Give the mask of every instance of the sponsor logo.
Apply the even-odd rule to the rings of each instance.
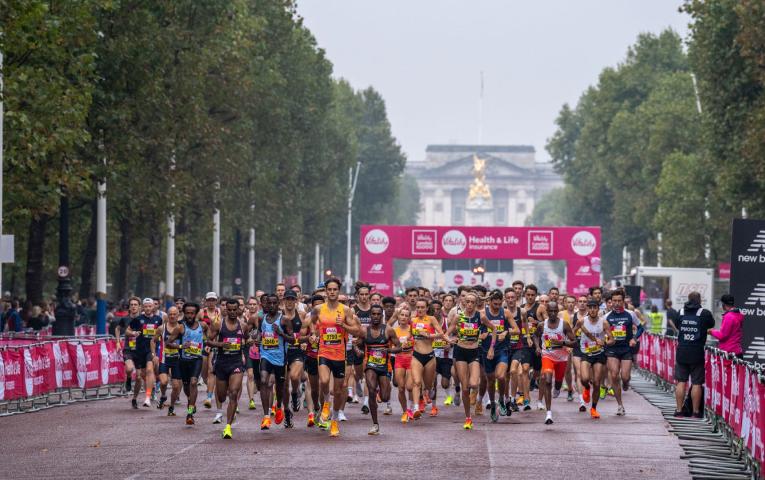
[[[426,230],[412,229],[412,255],[435,255],[437,252],[436,242],[437,234],[436,230]]]
[[[591,270],[590,266],[586,265],[580,265],[575,275],[578,276],[588,276],[591,274]]]
[[[495,283],[498,288],[500,288],[504,286],[504,281],[502,278],[498,278]]]
[[[765,263],[765,230],[760,230],[755,237],[746,250],[747,254],[739,254],[737,257],[738,262],[745,263]]]
[[[596,248],[596,240],[593,234],[588,231],[579,231],[572,237],[571,244],[572,249],[578,256],[587,256],[594,252]]]
[[[0,400],[4,400],[5,398],[5,369],[2,354],[0,354]]]
[[[454,284],[460,286],[458,285],[462,285],[464,281],[464,277],[460,274],[456,274],[453,279]]]
[[[745,315],[764,317],[765,315],[765,300],[765,283],[758,283],[748,297],[744,303],[745,307],[740,308],[741,313]]]
[[[463,252],[467,246],[467,240],[464,234],[458,230],[448,230],[442,238],[441,243],[443,250],[448,254],[453,255],[457,255]]]
[[[528,256],[553,256],[553,231],[547,230],[528,230]]]
[[[374,264],[369,268],[368,273],[372,274],[376,274],[383,273],[384,269],[383,270],[383,265],[378,263],[379,264]]]
[[[389,238],[386,232],[380,229],[371,229],[366,235],[364,239],[364,244],[367,251],[373,254],[380,254],[386,251],[389,245]]]

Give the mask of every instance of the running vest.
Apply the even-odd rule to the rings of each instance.
[[[457,331],[459,340],[465,342],[477,342],[479,338],[479,327],[481,323],[480,318],[480,312],[476,310],[469,320],[464,312],[460,312],[457,322]]]
[[[539,320],[537,314],[537,312],[540,304],[536,303],[526,310],[527,318],[528,334],[533,336],[535,334]],[[522,329],[522,336],[525,336],[527,332],[526,329]],[[534,347],[527,347],[533,350]]]
[[[136,337],[131,337],[127,338],[125,349],[131,351],[135,351],[136,349],[137,344]],[[139,317],[133,317],[128,319],[128,327],[132,322],[134,322],[132,321]],[[124,329],[123,332],[124,334]]]
[[[449,358],[449,354],[446,349],[447,345],[447,341],[441,338],[433,339],[432,345],[434,350],[434,354],[436,358]],[[448,323],[447,316],[442,314],[441,327],[445,333],[448,329]]]
[[[525,336],[518,334],[508,335],[508,341],[510,348],[514,350],[523,348],[526,344]],[[516,306],[516,310],[514,318],[516,325],[520,328],[522,325],[521,308]]]
[[[505,310],[502,306],[499,311],[498,315],[492,315],[488,306],[485,306],[485,314],[488,320],[493,324],[498,336],[504,331],[509,329],[509,323],[505,316]],[[507,336],[502,340],[498,340],[494,347],[495,351],[505,350],[509,345],[509,339]],[[487,336],[487,339],[481,343],[482,349],[487,352],[489,350],[491,342]],[[488,328],[482,324],[479,327],[480,333],[488,332]]]
[[[244,341],[243,342],[244,335],[241,326],[238,321],[235,329],[230,331],[227,326],[227,322],[223,319],[218,336],[217,341],[223,343],[223,346],[218,348],[218,352],[217,361],[230,362],[242,361],[242,356],[241,354]]]
[[[612,311],[605,316],[611,327],[612,335],[616,343],[609,348],[615,350],[619,350],[629,348],[629,342],[633,337],[633,326],[634,324],[632,314],[626,309],[620,312]]]
[[[580,332],[581,336],[579,340],[580,344],[580,348],[583,353],[588,356],[595,356],[603,353],[604,348],[596,342],[592,340],[586,335]],[[593,324],[588,315],[583,322],[584,327],[594,336],[599,340],[603,341],[605,337],[605,333],[603,327],[603,320],[599,317],[596,318],[596,323]]]
[[[220,311],[216,308],[211,316],[206,308],[202,308],[202,321],[208,325],[219,320],[222,321]]]
[[[165,324],[163,334],[163,356],[165,360],[170,359],[175,359],[179,358],[180,352],[180,348],[172,348],[167,346],[169,339],[170,334],[168,331],[168,324]],[[176,343],[178,343],[178,339],[176,339]],[[178,325],[175,326],[178,328]]]
[[[183,346],[181,353],[181,358],[190,360],[200,358],[202,354],[203,344],[203,329],[202,324],[198,322],[197,329],[191,329],[186,323],[181,342]]]
[[[279,366],[283,366],[285,358],[284,338],[276,332],[275,324],[281,324],[282,314],[279,313],[272,324],[267,321],[268,316],[264,317],[260,324],[261,336],[261,347],[260,352],[262,360],[266,360],[273,365]]]
[[[557,362],[568,360],[568,351],[563,348],[566,337],[564,327],[564,321],[559,318],[557,326],[553,328],[549,327],[549,319],[544,321],[542,336],[542,356]]]
[[[327,303],[321,305],[319,312],[319,319],[318,323],[319,331],[319,351],[318,356],[329,360],[338,361],[345,361],[345,345],[347,335],[344,328],[336,324],[337,318],[344,318],[345,314],[345,306],[339,302],[335,309],[330,309]]]
[[[413,347],[414,343],[412,338],[410,325],[404,328],[399,325],[394,329],[401,345],[402,351],[396,355],[406,356],[407,355],[412,355]]]
[[[368,326],[371,322],[371,307],[367,310],[361,310],[358,306],[354,306],[354,312],[358,318],[359,321],[362,326]]]
[[[143,352],[150,352],[150,343],[156,332],[156,329],[163,323],[160,317],[155,315],[150,317],[141,314],[132,321],[131,322],[131,329],[140,333],[136,339],[136,350]]]
[[[364,368],[369,368],[377,370],[387,371],[388,357],[387,349],[388,345],[386,330],[387,326],[381,323],[381,330],[378,336],[372,338],[372,331],[371,327],[367,327],[367,333],[364,341],[365,345]]]
[[[423,318],[417,317],[411,320],[410,325],[412,335],[415,340],[427,340],[429,339],[428,335],[432,335],[435,333],[435,329],[432,324],[430,315]]]
[[[299,314],[296,309],[294,317],[290,320],[292,324],[293,334],[294,341],[287,344],[287,350],[294,352],[301,350],[300,344],[298,341],[302,327],[302,322]]]

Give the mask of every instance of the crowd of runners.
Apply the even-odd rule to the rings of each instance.
[[[591,288],[588,295],[566,295],[553,288],[544,294],[534,285],[516,281],[508,289],[487,291],[483,286],[461,287],[455,292],[432,292],[425,288],[408,288],[402,297],[383,297],[364,282],[356,282],[353,295],[343,294],[341,281],[330,277],[307,296],[298,285],[278,284],[273,292],[258,291],[253,297],[219,298],[215,292],[206,293],[203,306],[180,298],[164,312],[154,299],[129,299],[129,314],[115,331],[126,364],[126,390],[132,390],[132,408],[155,407],[174,417],[183,392],[186,398],[185,424],[194,426],[199,396],[205,409],[215,409],[214,424],[225,424],[221,437],[230,439],[241,396],[247,393],[249,410],[262,409],[262,431],[278,425],[294,428],[294,413],[307,408],[307,428],[322,428],[338,437],[346,403],[362,403],[361,414],[371,416],[370,436],[380,434],[379,411],[392,416],[395,408],[403,424],[439,415],[439,405],[461,407],[465,414],[464,430],[473,430],[473,417],[488,411],[491,421],[534,409],[546,411],[544,424],[553,424],[552,400],[565,390],[572,407],[599,419],[598,402],[610,395],[616,400],[615,415],[625,415],[621,392],[628,390],[632,365],[644,327],[643,316],[621,289],[605,292],[599,287]]]

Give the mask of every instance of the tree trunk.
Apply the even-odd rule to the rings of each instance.
[[[159,296],[158,278],[162,278],[160,265],[162,242],[163,238],[162,231],[158,228],[152,228],[149,236],[150,248],[148,258],[148,264],[146,280],[147,284],[146,286],[149,292],[149,296]]]
[[[45,236],[45,228],[49,219],[49,215],[42,215],[37,219],[30,220],[27,250],[26,289],[27,300],[31,301],[34,304],[40,304],[43,300],[44,282],[43,267]]]
[[[90,227],[86,244],[82,255],[81,276],[81,282],[79,292],[79,299],[86,299],[93,296],[93,274],[97,252],[97,200],[94,199],[91,203],[92,214]]]
[[[120,255],[117,275],[115,281],[115,297],[121,300],[127,297],[129,271],[132,258],[132,226],[127,219],[123,219],[120,224]]]

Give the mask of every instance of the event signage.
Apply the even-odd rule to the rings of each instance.
[[[739,308],[745,318],[744,323],[742,344],[745,359],[761,363],[765,362],[765,220],[734,219],[732,230],[730,288],[735,300],[735,306]]]

